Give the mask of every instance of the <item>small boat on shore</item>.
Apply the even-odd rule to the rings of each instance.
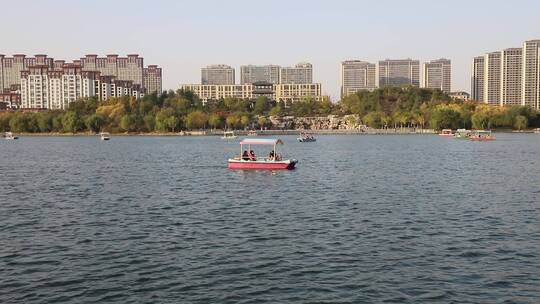
[[[533,133],[538,134],[540,134],[540,128],[535,128],[534,130],[533,128]]]
[[[14,140],[18,139],[18,136],[14,136],[12,132],[5,132],[4,134],[4,138],[7,140]]]
[[[258,136],[257,132],[254,130],[250,130],[247,135],[248,137],[257,136]]]
[[[296,139],[300,142],[315,142],[316,140],[313,135],[305,133],[306,132],[301,132],[299,137]]]
[[[450,129],[442,129],[440,133],[437,135],[447,137],[452,137],[453,135],[452,130]]]
[[[453,135],[455,139],[469,139],[471,135],[472,132],[470,130],[464,129],[457,129],[457,131]]]
[[[240,142],[240,156],[228,159],[228,169],[253,170],[292,170],[298,162],[296,159],[282,159],[281,154],[277,153],[277,145],[284,143],[279,139],[246,138]],[[251,147],[254,146],[272,146],[273,149],[267,157],[257,157]],[[246,150],[243,149],[247,146]]]
[[[101,132],[100,135],[101,140],[107,141],[110,140],[110,134],[107,132]]]
[[[225,131],[222,137],[220,138],[225,139],[234,139],[238,137],[234,134],[234,132],[233,131]]]
[[[472,131],[470,138],[471,141],[491,141],[495,140],[495,138],[490,130],[486,131],[487,130],[474,130],[476,131]]]

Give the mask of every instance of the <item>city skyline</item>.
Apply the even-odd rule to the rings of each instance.
[[[46,53],[55,58],[76,58],[80,54],[139,53],[148,61],[157,64],[164,69],[163,89],[177,89],[181,83],[198,83],[200,79],[199,68],[214,63],[226,63],[239,71],[240,66],[276,64],[293,67],[297,62],[309,62],[314,65],[313,82],[323,83],[323,93],[337,100],[340,95],[340,62],[347,60],[374,62],[388,58],[413,58],[425,63],[438,57],[452,60],[452,91],[470,91],[471,59],[476,56],[508,46],[518,46],[522,41],[539,38],[540,21],[533,13],[540,9],[540,3],[529,1],[510,3],[503,1],[491,1],[492,10],[482,9],[485,4],[456,1],[447,4],[416,0],[414,5],[391,1],[375,2],[359,2],[317,3],[302,1],[288,4],[286,12],[281,9],[286,2],[277,1],[266,7],[262,14],[254,14],[248,10],[249,5],[229,5],[215,0],[202,3],[177,3],[170,1],[158,1],[152,5],[140,1],[130,2],[120,1],[112,3],[98,1],[92,6],[64,1],[55,1],[47,3],[36,3],[29,8],[20,3],[10,3],[11,11],[0,22],[7,29],[9,24],[19,24],[5,31],[1,53],[8,55],[18,53],[33,54]],[[43,35],[29,24],[18,20],[43,20],[59,8],[66,13],[62,20],[47,20],[48,26],[65,28],[62,35]],[[149,22],[141,27],[135,27],[119,36],[114,28],[119,25],[139,24],[141,20]],[[100,22],[89,26],[78,18],[82,11],[91,16],[100,16]],[[519,15],[506,14],[517,6],[526,6],[528,10],[521,10]],[[229,41],[233,37],[245,37],[246,45]],[[383,9],[387,18],[379,18]],[[204,14],[188,14],[184,12],[204,12]],[[108,10],[99,9],[106,3]],[[78,38],[65,40],[66,36]],[[283,33],[278,38],[274,33]],[[160,41],[169,45],[160,45]]]

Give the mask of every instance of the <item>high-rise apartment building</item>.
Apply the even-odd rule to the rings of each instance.
[[[521,105],[522,75],[522,48],[509,48],[501,51],[501,87],[500,104],[501,106],[508,105]]]
[[[410,85],[414,86],[419,87],[420,82],[420,78],[419,73],[420,67],[419,60],[406,59],[394,60],[387,59],[383,61],[379,61],[378,74],[379,87],[390,86],[397,86]]]
[[[279,82],[281,84],[311,84],[313,81],[313,69],[312,64],[308,63],[299,63],[292,67],[283,67],[280,69]]]
[[[522,92],[522,104],[528,106],[532,107],[538,110],[540,109],[540,40],[530,40],[524,42],[522,53]]]
[[[370,91],[376,89],[376,65],[372,63],[367,62],[358,60],[348,60],[341,63],[341,96],[343,97],[361,90],[368,90]]]
[[[471,98],[476,101],[484,101],[484,70],[485,56],[478,56],[473,59],[472,69],[471,88]]]
[[[484,64],[484,91],[483,95],[485,103],[492,105],[500,105],[501,91],[501,73],[502,71],[501,52],[492,52],[485,55]]]
[[[451,60],[442,58],[441,59],[433,60],[429,62],[423,63],[422,73],[423,75],[423,83],[422,87],[427,88],[434,89],[438,89],[446,93],[451,93]]]
[[[61,68],[57,65],[53,68],[46,65],[31,65],[25,70],[21,71],[20,87],[22,108],[57,109],[66,109],[70,103],[84,97],[90,97],[97,96],[100,100],[104,100],[110,97],[131,96],[138,98],[143,94],[141,86],[130,81],[124,80],[118,80],[113,76],[100,76],[100,72],[96,71],[84,71],[79,61],[74,63],[64,64]]]
[[[143,77],[144,59],[136,54],[130,54],[125,57],[120,57],[116,54],[107,55],[106,57],[99,57],[94,54],[92,54],[80,59],[83,70],[88,71],[99,71],[102,76],[113,76],[118,80],[124,80],[131,81],[135,84],[143,86]]]
[[[44,66],[53,67],[53,59],[41,54],[37,55],[34,57],[27,57],[23,54],[16,54],[11,57],[7,57],[4,55],[0,55],[0,90],[9,89],[13,88],[13,86],[20,86],[20,78],[21,72],[31,66],[36,65],[40,65]]]
[[[201,84],[208,85],[235,85],[235,70],[231,67],[227,65],[220,64],[218,65],[210,65],[201,69]]]
[[[258,82],[264,82],[274,84],[279,84],[280,66],[276,65],[245,65],[240,67],[240,84],[250,84]]]
[[[155,65],[149,65],[148,67],[143,69],[143,86],[146,90],[146,93],[149,94],[155,92],[161,95],[162,91],[162,69]]]
[[[475,57],[473,61],[472,72],[471,91],[473,99],[492,105],[506,106],[507,105],[517,105],[528,106],[536,109],[540,109],[540,40],[530,40],[524,42],[522,48],[508,48],[501,51],[492,52],[479,57]]]

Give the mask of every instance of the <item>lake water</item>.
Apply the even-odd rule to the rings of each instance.
[[[113,137],[109,143],[94,137],[24,137],[17,141],[0,141],[0,303],[540,303],[540,136],[531,134],[497,134],[497,142],[469,142],[433,136],[319,136],[316,143],[297,143],[294,137],[284,137],[283,155],[299,159],[296,171],[248,172],[227,170],[226,158],[239,151],[238,141],[226,141],[216,137]]]

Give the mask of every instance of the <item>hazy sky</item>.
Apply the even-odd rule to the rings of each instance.
[[[182,83],[200,83],[200,67],[210,64],[223,63],[235,67],[239,82],[239,66],[243,64],[274,64],[289,66],[301,61],[311,62],[314,66],[314,81],[323,83],[323,92],[335,98],[339,96],[339,74],[340,62],[347,59],[358,59],[373,62],[387,58],[411,58],[423,61],[444,57],[452,60],[452,89],[469,91],[470,63],[474,56],[509,47],[519,47],[524,40],[540,38],[540,1],[472,1],[435,1],[392,1],[388,0],[368,1],[283,1],[279,0],[261,1],[168,1],[164,0],[142,1],[30,1],[0,0],[3,15],[0,19],[0,54],[24,53],[28,55],[44,53],[58,59],[72,60],[91,53],[102,55],[113,53],[121,54],[137,53],[145,58],[145,64],[157,64],[163,68],[164,89],[175,89]]]

